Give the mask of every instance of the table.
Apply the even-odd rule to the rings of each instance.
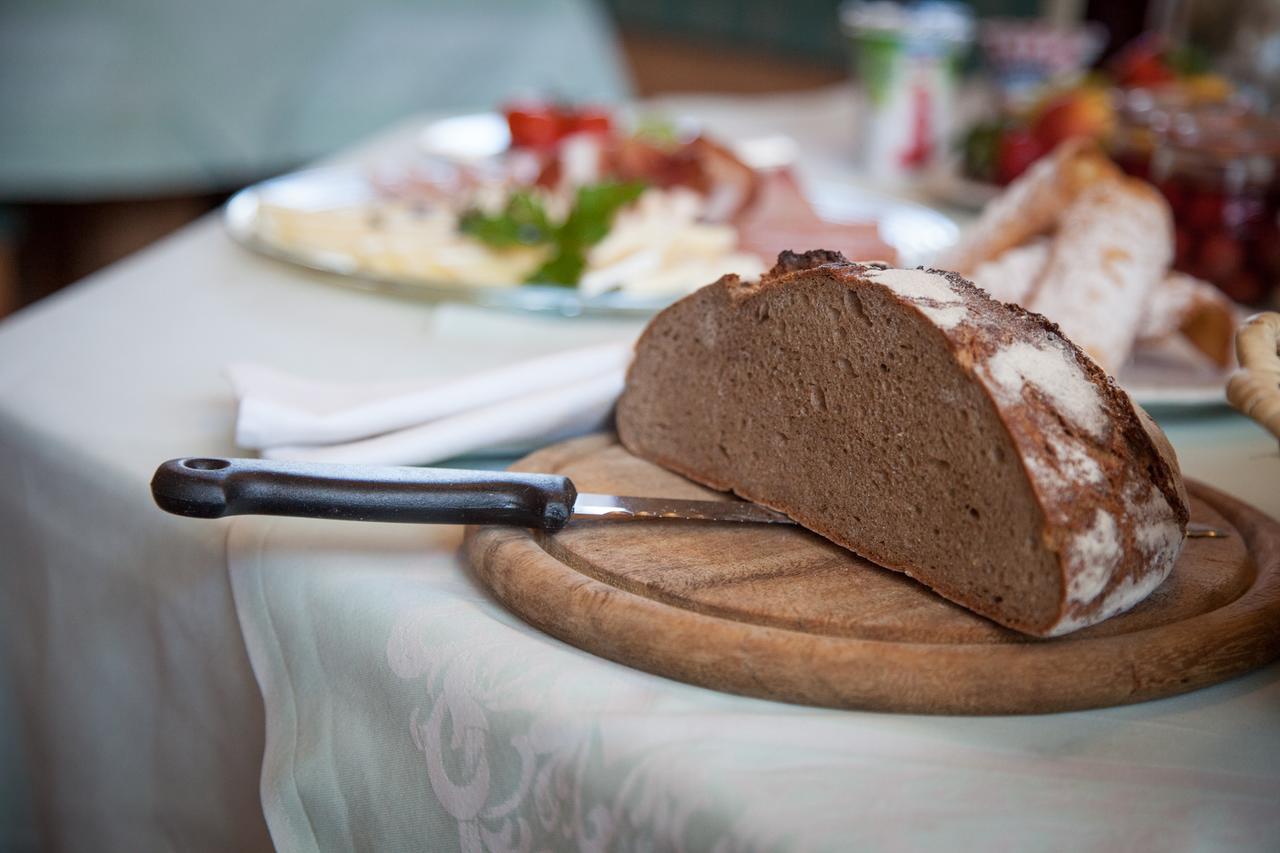
[[[860,847],[1038,849],[1273,849],[1280,830],[1280,664],[1187,696],[1121,708],[1043,717],[974,719],[829,711],[720,694],[613,665],[538,633],[503,610],[464,573],[456,554],[459,529],[249,518],[213,523],[170,517],[152,507],[146,485],[157,462],[183,454],[232,455],[233,398],[219,371],[233,357],[336,380],[446,374],[635,333],[635,322],[566,320],[407,303],[350,292],[237,249],[210,218],[0,325],[0,499],[0,847],[55,846],[71,849],[461,849],[847,849]],[[1187,472],[1280,517],[1280,452],[1259,426],[1226,410],[1161,417]],[[773,101],[684,100],[720,125],[749,130],[788,121],[814,174],[845,169],[839,153],[852,122],[841,91]],[[383,157],[412,135],[412,122],[363,147],[355,157]]]

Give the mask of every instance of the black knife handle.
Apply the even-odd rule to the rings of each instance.
[[[391,467],[218,458],[178,458],[160,465],[150,483],[156,505],[173,514],[199,518],[252,514],[367,521],[461,524],[498,524],[555,531],[567,524],[577,492],[570,479],[555,475],[409,467]]]

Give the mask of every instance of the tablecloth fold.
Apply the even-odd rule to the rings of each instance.
[[[304,379],[262,365],[237,363],[226,369],[239,401],[235,440],[239,446],[259,451],[264,458],[373,464],[423,464],[478,452],[512,452],[598,429],[607,422],[614,402],[622,389],[632,346],[629,341],[569,350],[445,381],[422,382],[337,384]]]

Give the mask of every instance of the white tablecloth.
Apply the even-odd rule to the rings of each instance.
[[[457,561],[458,529],[254,519],[210,523],[167,516],[151,506],[147,484],[156,464],[174,455],[232,455],[232,397],[219,370],[230,359],[251,359],[305,375],[350,380],[448,374],[634,333],[635,323],[541,318],[408,303],[348,291],[238,250],[211,219],[0,325],[0,753],[0,849],[41,842],[77,849],[256,849],[273,840],[281,849],[844,849],[862,846],[1017,849],[1274,849],[1280,826],[1280,665],[1186,696],[1124,708],[1045,717],[972,719],[825,711],[717,694],[608,663],[544,636],[504,611],[473,583]],[[1187,472],[1280,516],[1280,452],[1259,427],[1225,410],[1163,419]],[[833,96],[761,105],[716,101],[708,114],[759,127],[790,115],[815,116],[796,128],[816,168],[834,167],[847,113]]]

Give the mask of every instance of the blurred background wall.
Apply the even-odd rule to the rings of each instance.
[[[615,22],[636,88],[640,95],[677,91],[765,92],[795,89],[839,81],[845,77],[849,51],[837,20],[841,0],[793,0],[784,3],[767,0],[699,0],[695,2],[628,0],[606,0],[605,5]],[[979,16],[1029,17],[1041,14],[1045,5],[1038,0],[978,0],[968,3]]]

